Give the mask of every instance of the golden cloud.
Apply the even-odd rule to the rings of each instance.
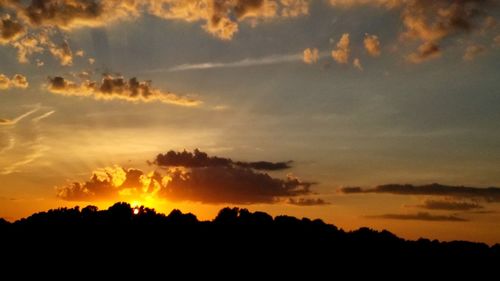
[[[201,101],[196,99],[182,96],[169,92],[162,91],[151,86],[151,81],[138,81],[135,77],[127,80],[120,76],[116,77],[109,75],[105,75],[100,82],[86,80],[79,84],[61,77],[57,77],[49,78],[49,82],[47,88],[51,93],[67,96],[72,96],[91,97],[97,100],[123,100],[133,102],[149,102],[156,101],[168,104],[183,106],[197,106],[201,104]]]
[[[312,64],[317,62],[319,58],[319,52],[317,48],[308,48],[303,51],[303,61],[308,64]]]
[[[165,169],[163,175],[157,171],[146,173],[140,170],[117,167],[107,168],[95,171],[89,180],[82,182],[75,182],[56,188],[58,197],[65,200],[76,201],[121,200],[125,198],[162,198],[173,201],[189,201],[207,203],[229,203],[240,204],[273,203],[279,202],[283,198],[290,198],[311,193],[310,188],[312,183],[304,182],[293,176],[288,176],[284,179],[274,178],[265,173],[249,168],[223,165],[221,166],[178,167]]]
[[[373,57],[377,57],[381,55],[381,45],[378,36],[375,35],[365,34],[364,42],[364,46],[369,55],[371,55]]]
[[[16,74],[11,78],[10,78],[3,74],[0,74],[0,90],[6,90],[11,88],[15,88],[26,89],[29,85],[29,84],[26,77],[20,74]]]
[[[336,46],[337,48],[333,50],[331,54],[333,59],[338,63],[341,64],[346,64],[349,62],[350,50],[350,42],[349,35],[348,33],[344,33],[339,41]]]

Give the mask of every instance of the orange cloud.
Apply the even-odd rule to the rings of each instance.
[[[119,167],[107,168],[96,171],[87,182],[76,182],[57,188],[57,196],[65,200],[84,201],[111,200],[120,200],[120,198],[163,198],[173,201],[192,201],[206,203],[233,203],[238,204],[275,203],[284,199],[311,194],[310,188],[313,183],[302,181],[290,175],[282,179],[273,177],[260,170],[274,169],[274,165],[269,166],[272,162],[235,162],[227,158],[215,157],[208,157],[205,153],[170,152],[165,155],[168,165],[162,165],[164,175],[157,171],[146,173],[136,169],[127,169]],[[305,205],[315,203],[327,203],[323,201],[299,200],[295,203]],[[268,163],[262,167],[262,163]],[[243,163],[248,165],[239,165]]]
[[[190,22],[195,22],[200,21],[205,22],[203,28],[212,35],[224,40],[230,40],[239,31],[239,23],[245,21],[255,24],[260,20],[270,19],[280,17],[297,17],[308,13],[308,2],[304,0],[283,0],[279,1],[275,0],[198,0],[186,1],[164,0],[151,0],[145,2],[149,13],[161,18],[179,20]]]
[[[337,48],[333,50],[331,54],[333,59],[338,63],[341,64],[346,64],[349,62],[350,50],[350,42],[349,35],[348,33],[344,33],[339,41],[336,46]]]
[[[151,81],[139,81],[135,78],[126,80],[122,77],[116,77],[109,75],[105,75],[100,82],[87,80],[79,84],[61,77],[50,78],[47,88],[51,93],[67,96],[76,96],[91,97],[98,100],[123,100],[133,102],[146,102],[157,101],[168,104],[172,104],[182,106],[197,106],[201,104],[201,100],[180,96],[170,92],[165,92],[151,87]]]
[[[319,58],[319,52],[317,48],[308,48],[303,51],[303,61],[308,64],[312,64],[317,62]]]
[[[364,46],[369,55],[371,55],[373,57],[377,57],[381,55],[381,49],[380,42],[378,36],[375,35],[365,34],[364,42]]]
[[[0,90],[6,90],[12,88],[17,88],[26,89],[29,85],[29,84],[26,77],[20,74],[16,74],[11,78],[10,78],[3,74],[0,74]]]
[[[419,41],[420,45],[417,50],[407,56],[408,61],[415,63],[419,63],[440,57],[443,47],[440,45],[442,40],[451,36],[468,32],[475,31],[480,33],[492,28],[496,25],[496,21],[488,12],[491,7],[495,5],[495,1],[489,0],[465,0],[461,1],[449,0],[427,1],[429,0],[330,0],[331,6],[347,8],[362,5],[370,5],[379,6],[392,9],[397,8],[401,9],[401,16],[404,29],[400,37],[403,42],[412,41]]]

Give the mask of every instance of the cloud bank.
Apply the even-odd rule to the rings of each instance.
[[[404,220],[409,220],[430,221],[441,222],[445,221],[452,222],[465,222],[469,220],[463,218],[452,215],[433,215],[429,213],[425,212],[420,212],[415,214],[386,214],[374,216],[366,216],[369,218],[385,219]]]
[[[137,169],[130,169],[119,167],[107,168],[94,172],[90,180],[83,182],[76,182],[57,188],[57,196],[65,200],[80,201],[113,200],[129,196],[133,198],[152,196],[173,201],[190,201],[214,204],[221,203],[247,204],[262,203],[276,203],[288,198],[311,194],[310,188],[314,183],[303,181],[289,174],[286,178],[276,178],[259,170],[274,170],[288,168],[284,161],[275,163],[266,161],[252,162],[243,162],[215,156],[211,157],[195,149],[195,153],[170,151],[165,154],[159,154],[154,163],[162,168],[158,171],[147,173]],[[298,200],[299,204],[311,202]]]

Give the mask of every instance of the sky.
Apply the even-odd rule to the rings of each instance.
[[[103,209],[120,200],[151,207],[166,214],[175,208],[194,213],[201,219],[212,219],[223,206],[236,206],[278,214],[322,219],[348,230],[366,226],[379,230],[386,229],[409,240],[424,237],[443,240],[465,240],[500,243],[500,94],[498,78],[500,73],[500,4],[493,0],[178,0],[44,0],[34,1],[0,0],[0,217],[12,221],[49,208],[95,205]]]

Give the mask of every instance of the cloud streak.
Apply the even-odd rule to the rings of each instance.
[[[39,107],[36,108],[25,113],[11,120],[9,119],[0,119],[0,126],[9,126],[17,124],[18,122],[39,110]]]
[[[383,219],[402,220],[411,220],[424,221],[445,222],[443,221],[452,222],[465,222],[469,220],[463,218],[452,215],[435,215],[425,212],[420,212],[415,214],[387,214],[372,216],[367,216],[367,218]]]
[[[210,62],[190,64],[185,64],[174,66],[166,70],[172,72],[195,70],[219,69],[222,68],[240,68],[258,66],[272,65],[279,64],[297,62],[303,61],[304,57],[300,54],[287,54],[283,55],[274,55],[258,58],[248,58],[236,61],[230,62]],[[325,54],[319,54],[318,59],[325,56]],[[163,69],[159,70],[152,70],[152,72],[163,71],[165,70]]]
[[[419,195],[442,196],[447,196],[459,198],[472,198],[481,199],[490,202],[500,202],[500,188],[494,187],[483,188],[459,186],[450,186],[434,183],[434,184],[415,186],[417,185],[409,185],[393,184],[381,185],[374,188],[363,189],[359,187],[345,187],[340,189],[341,192],[345,194],[379,193],[403,195]]]
[[[0,171],[0,175],[7,175],[21,171],[21,168],[35,161],[41,157],[49,150],[48,146],[42,143],[43,137],[41,133],[40,121],[52,115],[56,111],[52,110],[32,119],[29,137],[23,137],[26,139],[20,141],[12,137],[9,140],[10,148],[2,150],[2,153],[8,150],[15,150],[11,157],[5,157],[10,160],[4,164]],[[16,123],[39,110],[42,107],[38,106],[36,108],[14,119]],[[12,159],[20,159],[16,160],[12,161]]]
[[[288,200],[288,204],[299,206],[317,206],[330,205],[330,203],[320,198],[301,198],[293,199],[295,198],[291,198]]]
[[[415,206],[417,207],[432,210],[438,210],[461,211],[468,211],[477,209],[481,209],[484,207],[475,202],[452,201],[448,200],[426,200],[423,204]]]

